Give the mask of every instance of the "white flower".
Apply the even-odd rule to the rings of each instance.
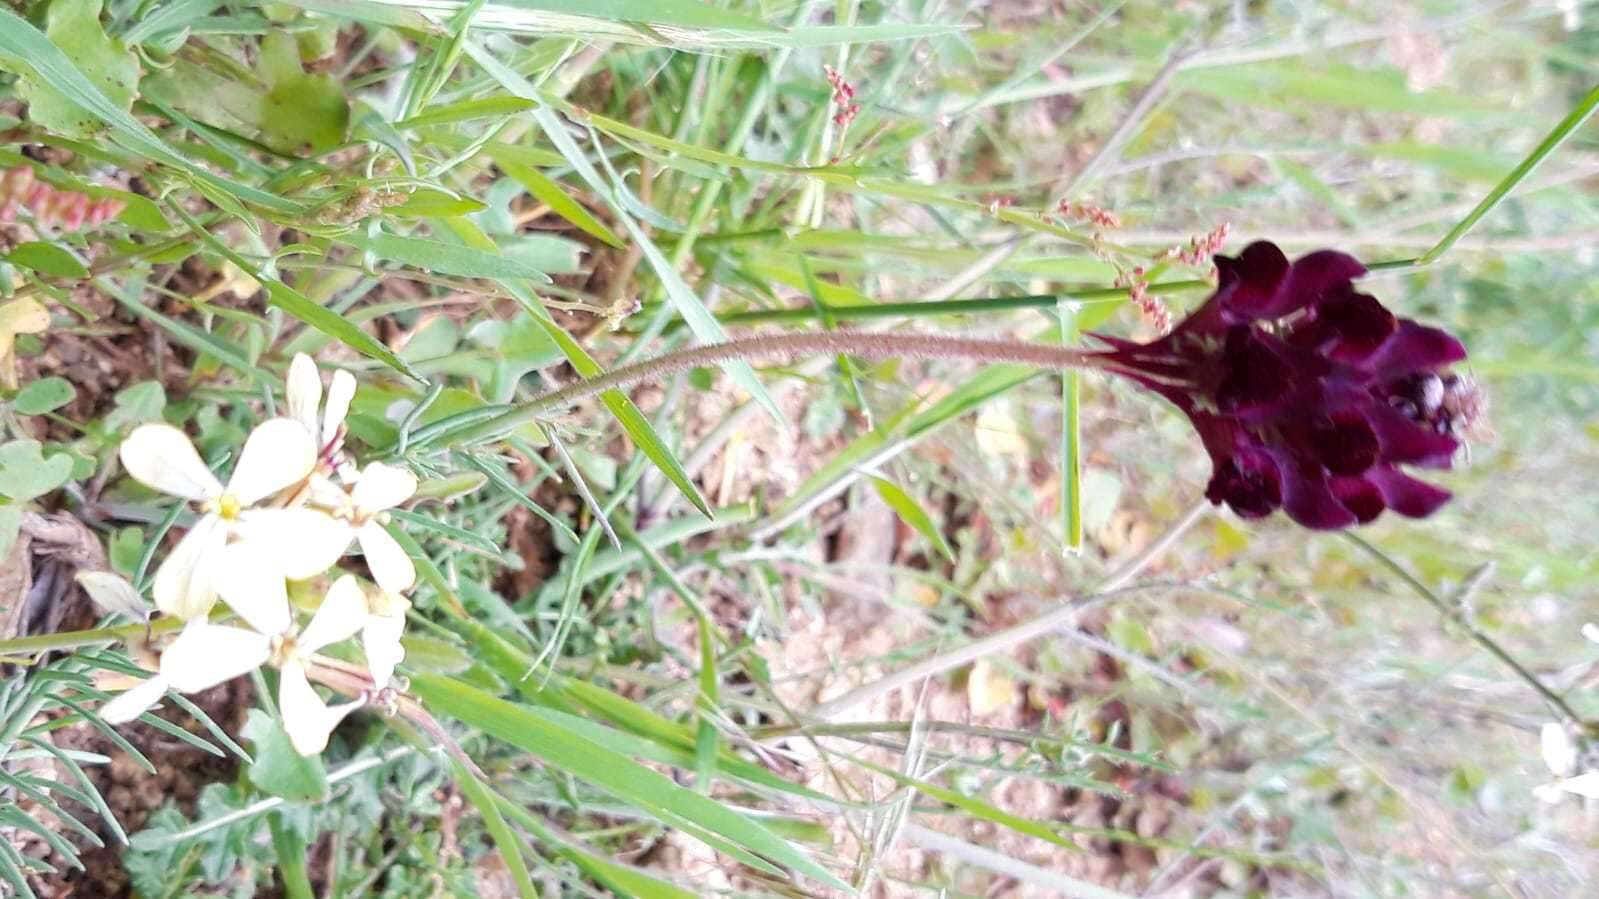
[[[347,523],[359,545],[374,579],[383,590],[395,594],[403,593],[414,584],[416,576],[414,564],[404,550],[384,527],[388,519],[387,511],[406,501],[415,493],[418,483],[416,477],[407,470],[373,461],[362,470],[341,508],[335,508],[334,515]]]
[[[362,646],[367,659],[368,669],[376,689],[387,687],[397,664],[405,658],[401,640],[405,624],[405,612],[411,606],[405,597],[380,588],[367,593],[368,615],[362,629]]]
[[[1534,795],[1545,803],[1557,803],[1568,793],[1592,799],[1599,799],[1599,771],[1590,771],[1575,775],[1580,759],[1580,747],[1573,739],[1567,727],[1560,723],[1550,722],[1543,725],[1540,734],[1541,753],[1544,761],[1554,778],[1552,782],[1542,784],[1534,788]]]
[[[319,456],[331,462],[333,456],[337,454],[340,431],[356,390],[356,380],[348,371],[336,370],[327,394],[326,404],[322,405],[322,381],[316,365],[309,355],[297,353],[291,362],[286,382],[286,398],[290,417],[301,423],[312,437]],[[318,406],[322,406],[320,420]]]
[[[152,593],[161,612],[190,620],[204,615],[214,603],[219,584],[234,574],[217,564],[218,552],[236,536],[271,554],[286,577],[305,578],[320,572],[335,562],[349,542],[336,546],[341,526],[319,511],[306,508],[262,509],[254,505],[305,479],[311,472],[317,456],[312,438],[298,421],[277,417],[262,423],[249,435],[226,487],[210,472],[183,431],[166,424],[147,424],[136,428],[122,444],[120,457],[129,474],[152,489],[200,504],[202,515],[156,572]]]
[[[222,598],[250,627],[246,628],[212,624],[203,619],[192,620],[161,655],[158,674],[106,704],[100,714],[112,724],[132,720],[160,699],[167,687],[185,693],[201,691],[270,663],[280,670],[279,707],[284,727],[296,751],[307,756],[323,751],[333,728],[348,714],[365,703],[363,699],[329,707],[312,688],[305,666],[317,650],[355,635],[369,619],[367,601],[354,576],[346,575],[335,582],[305,630],[296,630],[282,575],[258,554],[236,544],[222,550],[222,563],[239,569],[244,576],[227,580],[222,586]]]

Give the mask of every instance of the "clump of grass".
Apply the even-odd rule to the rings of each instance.
[[[216,5],[49,0],[0,11],[0,186],[29,183],[0,205],[0,360],[15,360],[0,446],[0,537],[20,533],[24,508],[57,509],[87,524],[109,567],[144,589],[187,514],[121,476],[116,448],[142,422],[181,425],[210,464],[223,465],[253,425],[284,410],[283,379],[294,353],[309,352],[360,380],[347,423],[353,453],[416,471],[419,497],[390,526],[417,570],[400,694],[430,715],[390,715],[393,693],[339,727],[327,753],[303,757],[275,741],[272,672],[253,675],[259,706],[241,733],[184,710],[124,734],[98,718],[94,671],[134,672],[138,645],[175,631],[172,620],[45,628],[18,614],[0,652],[16,669],[0,707],[0,787],[12,801],[0,873],[18,895],[48,895],[88,845],[130,841],[93,772],[115,752],[163,766],[153,730],[234,760],[240,775],[153,811],[120,859],[140,895],[275,883],[289,895],[470,895],[475,889],[672,896],[738,891],[1130,894],[1463,891],[1528,882],[1557,893],[1591,878],[1565,807],[1533,803],[1539,725],[1592,716],[1591,648],[1574,636],[1592,579],[1586,419],[1593,405],[1591,220],[1593,68],[1554,8],[1402,18],[1376,6],[1299,10],[1132,3],[1072,14],[1015,8],[674,2]],[[1170,410],[1092,374],[1061,376],[981,353],[915,352],[908,329],[957,331],[968,349],[1048,335],[1035,352],[1066,360],[1090,330],[1150,335],[1209,289],[1208,253],[1232,234],[1303,250],[1331,244],[1371,260],[1395,306],[1462,331],[1496,404],[1498,438],[1448,481],[1462,500],[1426,523],[1383,523],[1351,542],[1206,513],[1201,457]],[[45,562],[25,547],[0,567],[36,586]]]

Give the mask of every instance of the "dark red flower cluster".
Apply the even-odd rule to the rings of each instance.
[[[1395,316],[1372,296],[1357,291],[1352,282],[1367,271],[1355,258],[1335,251],[1314,252],[1292,263],[1271,243],[1257,241],[1236,257],[1215,256],[1220,286],[1207,302],[1167,335],[1147,344],[1096,335],[1113,348],[1105,353],[1106,368],[1148,386],[1184,411],[1194,423],[1214,466],[1206,497],[1248,518],[1263,517],[1282,507],[1299,524],[1315,529],[1337,529],[1373,520],[1386,508],[1413,518],[1429,515],[1450,498],[1449,492],[1403,474],[1399,465],[1448,468],[1460,445],[1456,407],[1447,400],[1459,381],[1445,369],[1466,357],[1464,346],[1447,332]]]

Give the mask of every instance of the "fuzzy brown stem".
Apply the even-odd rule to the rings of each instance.
[[[459,439],[468,440],[496,434],[609,390],[625,388],[690,369],[726,362],[788,360],[823,354],[844,354],[872,358],[963,359],[992,363],[1014,363],[1049,369],[1105,367],[1106,357],[1093,351],[1030,342],[968,338],[944,334],[896,334],[840,330],[764,335],[693,347],[665,354],[550,391],[482,423]]]

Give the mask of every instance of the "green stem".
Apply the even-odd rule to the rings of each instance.
[[[126,641],[146,634],[146,627],[143,623],[37,635],[0,641],[0,656],[32,656],[48,652],[106,645]],[[158,636],[178,630],[184,622],[174,617],[165,617],[150,623],[148,630],[150,634]]]
[[[1533,673],[1493,639],[1476,627],[1458,605],[1447,602],[1426,584],[1397,561],[1380,549],[1354,533],[1346,532],[1344,536],[1405,582],[1408,586],[1446,618],[1455,622],[1463,628],[1470,638],[1508,668],[1544,700],[1565,722],[1580,727],[1584,720],[1563,698],[1548,687]]]
[[[1424,265],[1434,262],[1500,204],[1516,186],[1532,174],[1535,169],[1575,132],[1599,107],[1599,86],[1595,86],[1559,124],[1469,213],[1458,223],[1431,249],[1419,258],[1419,264]]]

